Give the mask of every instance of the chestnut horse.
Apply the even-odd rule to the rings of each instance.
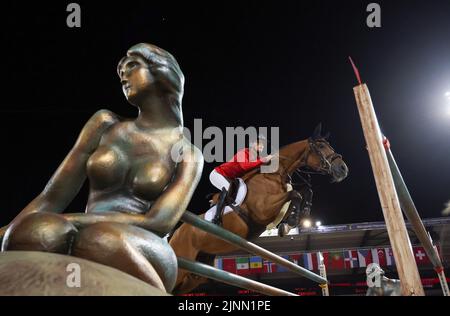
[[[319,124],[311,138],[290,144],[280,149],[276,155],[279,159],[278,169],[271,173],[260,173],[258,168],[249,172],[243,177],[247,187],[247,194],[241,205],[239,213],[235,211],[224,214],[222,218],[222,227],[248,240],[257,237],[266,230],[266,226],[274,221],[279,214],[284,204],[290,200],[293,192],[288,192],[287,185],[290,181],[292,174],[297,170],[308,171],[332,177],[333,182],[339,182],[346,178],[348,169],[341,155],[337,154],[327,141],[325,137],[321,136],[321,128]],[[177,256],[192,260],[202,261],[211,265],[215,255],[224,254],[238,249],[234,246],[189,224],[183,223],[173,234],[169,241]],[[189,292],[202,283],[206,282],[206,279],[192,274],[185,270],[179,269],[177,280],[174,292],[179,294]],[[207,260],[201,260],[206,253]],[[204,213],[199,217],[204,218]]]

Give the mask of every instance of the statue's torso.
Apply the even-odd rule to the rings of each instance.
[[[103,136],[98,147],[87,160],[87,173],[90,183],[90,192],[86,212],[117,211],[135,213],[146,213],[153,202],[170,182],[176,166],[171,156],[172,147],[180,137],[168,131],[141,131],[130,121],[115,123]]]

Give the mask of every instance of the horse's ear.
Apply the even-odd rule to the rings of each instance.
[[[322,137],[326,140],[328,140],[330,136],[330,132],[328,132]]]
[[[319,123],[316,127],[313,133],[312,137],[313,139],[317,139],[321,138],[322,124],[323,123]]]

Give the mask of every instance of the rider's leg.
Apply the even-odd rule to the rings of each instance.
[[[227,179],[227,178],[222,175],[215,170],[213,170],[210,174],[209,178],[211,183],[217,188],[221,191],[223,187],[224,188],[228,191],[230,184],[230,183]]]

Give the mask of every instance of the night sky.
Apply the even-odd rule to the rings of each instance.
[[[178,60],[186,78],[183,106],[185,126],[192,129],[194,118],[202,118],[204,126],[279,126],[282,145],[309,137],[317,123],[322,122],[326,130],[331,132],[330,143],[342,154],[350,169],[349,177],[341,184],[331,184],[324,179],[314,178],[313,216],[326,224],[350,223],[383,220],[352,89],[356,81],[347,56],[352,56],[370,90],[383,131],[390,139],[395,157],[422,217],[439,217],[446,201],[450,199],[450,103],[443,95],[450,90],[450,1],[380,1],[382,28],[374,29],[366,27],[367,1],[214,1],[183,4],[179,1],[164,1],[163,5],[153,1],[81,1],[82,25],[79,30],[66,27],[66,7],[69,1],[3,4],[1,25],[3,58],[2,70],[3,80],[0,113],[2,180],[0,224],[5,225],[40,192],[73,145],[83,125],[97,109],[105,108],[126,117],[135,117],[138,111],[125,101],[116,72],[117,63],[129,47],[140,42],[153,43],[171,52]],[[213,190],[207,175],[216,164],[206,164],[201,181],[189,209],[197,213],[207,208],[206,194]],[[84,210],[88,191],[87,182],[67,211],[79,212]]]

